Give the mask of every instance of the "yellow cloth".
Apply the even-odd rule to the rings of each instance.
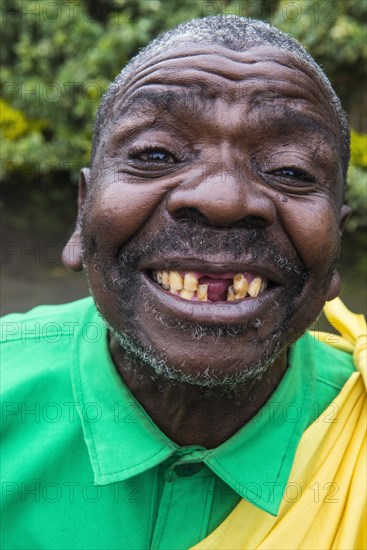
[[[367,469],[366,446],[366,323],[363,316],[352,314],[338,298],[326,304],[324,311],[329,320],[341,332],[342,337],[333,337],[324,333],[316,335],[326,343],[343,350],[352,352],[357,372],[353,373],[335,400],[305,432],[299,444],[285,494],[277,518],[269,514],[243,499],[222,524],[212,533],[192,549],[198,550],[243,549],[283,550],[310,549],[366,550],[367,546],[366,511],[366,475]]]

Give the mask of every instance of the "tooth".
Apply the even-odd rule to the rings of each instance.
[[[171,288],[170,290],[169,288],[169,292],[175,295],[179,295],[179,291]]]
[[[192,299],[194,295],[194,291],[186,290],[188,289],[182,289],[179,294],[181,298],[188,300],[190,300]]]
[[[158,272],[154,271],[152,273],[153,280],[156,281],[157,281],[157,273]]]
[[[163,271],[158,271],[156,273],[158,285],[159,284],[161,285],[163,281]]]
[[[169,277],[169,272],[167,271],[163,271],[162,278],[162,287],[167,290],[170,288]]]
[[[169,283],[171,290],[182,290],[184,281],[180,274],[176,271],[171,271],[169,275]]]
[[[198,280],[194,274],[189,272],[185,274],[184,281],[184,289],[187,290],[192,291],[196,291],[198,287]]]
[[[267,285],[267,281],[268,283],[267,279],[263,279],[261,286],[260,291],[261,292],[266,289]]]
[[[243,289],[236,292],[235,294],[235,298],[238,299],[242,299],[246,297],[247,293],[247,289],[243,288]]]
[[[248,294],[252,297],[257,297],[261,289],[261,288],[263,281],[261,277],[255,277],[251,282],[248,288]]]
[[[208,297],[208,285],[206,284],[200,284],[202,285],[198,285],[197,294],[197,296],[198,300],[203,301],[207,301]]]
[[[228,287],[227,296],[227,301],[232,301],[236,299],[233,285],[232,285]]]
[[[248,288],[248,282],[244,275],[241,273],[239,273],[234,276],[233,281],[233,287],[235,292],[236,298],[237,299],[241,299],[245,297],[246,297]]]

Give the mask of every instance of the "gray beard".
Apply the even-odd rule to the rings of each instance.
[[[203,397],[210,397],[215,394],[225,397],[234,397],[243,389],[257,380],[261,380],[269,368],[281,354],[280,337],[284,338],[285,333],[292,333],[291,329],[285,323],[268,338],[262,341],[265,350],[261,358],[253,365],[244,367],[241,363],[233,365],[235,372],[230,374],[207,367],[204,371],[193,374],[170,364],[165,356],[158,354],[151,344],[144,344],[136,339],[130,330],[118,331],[104,320],[111,333],[126,353],[126,363],[123,367],[133,372],[137,377],[147,375],[157,383],[174,385],[187,384],[203,388]],[[168,328],[176,328],[189,334],[194,342],[206,338],[212,338],[216,343],[225,338],[239,337],[243,333],[254,331],[254,338],[259,337],[255,335],[261,326],[261,321],[256,319],[247,326],[231,326],[193,325],[189,323],[176,322],[172,324],[161,313],[150,308],[159,323]],[[145,296],[147,308],[150,300]]]

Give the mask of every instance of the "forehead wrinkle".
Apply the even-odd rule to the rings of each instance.
[[[171,57],[175,50],[171,51],[165,56],[160,56],[147,59],[145,63],[140,64],[126,81],[126,88],[131,87],[135,84],[137,80],[144,77],[147,72],[154,66],[156,67],[156,71],[160,69],[162,64],[163,65],[170,62],[192,57],[196,58],[201,57],[213,55],[213,51],[195,51],[191,52],[186,50],[180,54],[178,53],[173,57]]]
[[[192,65],[181,67],[155,67],[146,74],[138,73],[134,82],[130,82],[128,86],[121,90],[120,98],[132,94],[141,87],[154,84],[159,85],[193,85],[196,83],[200,85],[203,75],[216,78],[215,86],[226,87],[222,83],[228,82],[227,86],[231,86],[232,83],[244,83],[256,80],[277,83],[293,84],[297,83],[300,90],[304,90],[307,85],[312,91],[312,96],[315,97],[314,87],[318,92],[322,91],[315,81],[306,73],[271,60],[267,61],[263,60],[255,63],[258,65],[262,64],[264,66],[255,67],[255,64],[250,63],[246,74],[243,74],[244,63],[234,63],[222,65],[213,63],[204,65]],[[213,84],[205,78],[205,85],[209,87]],[[284,75],[284,70],[291,71],[289,75]],[[280,67],[275,67],[271,65],[277,65]],[[283,67],[283,74],[280,72]],[[266,67],[267,63],[271,67]],[[319,98],[319,93],[315,96]]]
[[[213,57],[224,58],[229,62],[233,64],[247,64],[249,65],[273,60],[253,57],[248,55],[252,48],[249,48],[244,51],[237,51],[227,47],[217,44],[201,43],[199,52],[197,46],[189,43],[183,47],[173,48],[167,52],[147,58],[145,62],[141,63],[125,82],[126,89],[135,85],[137,81],[145,77],[147,73],[151,75],[151,69],[154,65],[156,71],[161,69],[164,65],[181,60],[187,61],[190,58],[196,58],[195,61],[203,59],[205,61],[207,57]],[[268,47],[261,47],[259,48],[268,51]]]
[[[149,58],[137,68],[126,82],[126,87],[133,86],[137,80],[142,79],[155,67],[155,71],[159,70],[166,65],[172,62],[185,61],[191,58],[195,58],[195,63],[202,61],[206,61],[208,57],[214,57],[216,67],[221,66],[220,60],[226,59],[227,65],[254,65],[264,63],[274,63],[293,71],[300,71],[314,84],[316,84],[326,93],[320,80],[314,70],[303,63],[292,53],[283,49],[271,46],[255,46],[247,48],[243,51],[237,51],[227,47],[216,44],[200,44],[200,50],[194,45],[190,49],[190,44],[186,44],[183,51],[182,47],[174,48],[163,54],[156,55]]]

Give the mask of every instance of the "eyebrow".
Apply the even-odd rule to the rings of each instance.
[[[264,128],[268,127],[270,132],[276,124],[277,133],[287,135],[293,133],[289,130],[296,130],[298,133],[303,131],[307,135],[311,134],[316,135],[329,142],[335,140],[335,136],[328,126],[321,121],[319,116],[311,116],[302,112],[298,109],[290,106],[284,103],[278,104],[262,104],[259,113],[259,117]]]
[[[208,100],[213,99],[213,95],[203,93],[198,86],[194,91],[192,85],[187,87],[191,89],[183,92],[181,83],[179,91],[150,89],[140,90],[126,100],[121,99],[117,108],[119,118],[132,114],[139,116],[142,114],[152,114],[156,115],[158,111],[166,111],[173,117],[179,117],[185,112],[189,111],[192,115],[201,117],[211,109],[211,105]]]
[[[213,111],[213,104],[211,100],[219,97],[220,87],[210,93],[202,91],[199,86],[193,90],[192,84],[187,86],[188,90],[183,90],[180,82],[179,91],[155,89],[153,84],[151,89],[140,90],[127,99],[120,98],[120,105],[114,106],[119,124],[127,116],[131,115],[140,122],[139,126],[144,127],[147,118],[156,118],[159,111],[168,113],[172,119],[181,118],[185,115],[204,122]],[[258,116],[264,126],[268,126],[270,131],[276,124],[278,132],[286,134],[291,128],[317,134],[324,139],[335,140],[335,136],[327,125],[325,125],[319,115],[311,116],[302,112],[294,105],[307,102],[304,98],[293,95],[289,96],[276,91],[259,90],[254,97],[248,99],[248,104],[252,112],[258,111]]]

